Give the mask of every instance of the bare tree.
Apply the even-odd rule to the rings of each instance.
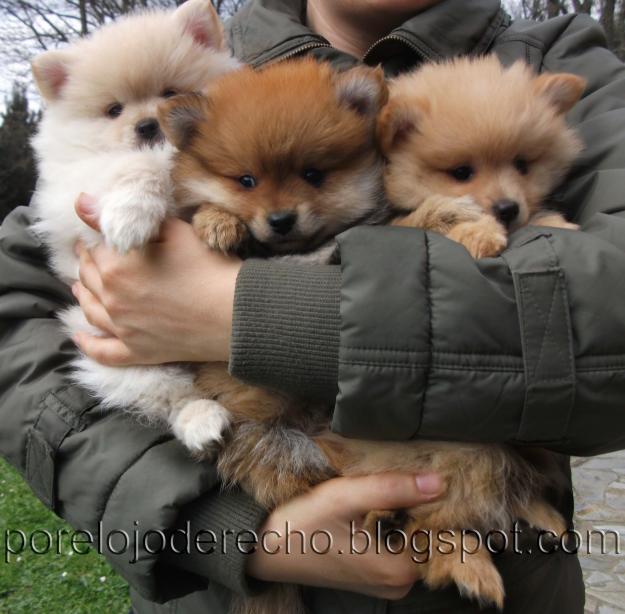
[[[102,25],[132,11],[150,8],[173,8],[181,4],[184,0],[0,0],[0,51],[3,57],[3,63],[0,69],[0,94],[9,92],[15,80],[26,85],[30,84],[29,64],[28,60],[36,53],[61,46],[79,37],[85,36]],[[210,0],[223,18],[230,16],[243,4],[245,0]]]
[[[605,31],[608,45],[621,59],[625,59],[625,0],[507,0],[506,5],[514,16],[535,20],[542,20],[571,13],[585,13],[591,15],[599,20]]]

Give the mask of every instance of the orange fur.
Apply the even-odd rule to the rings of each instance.
[[[564,178],[581,148],[581,143],[574,131],[567,127],[564,116],[584,92],[585,81],[576,75],[560,74],[535,76],[529,67],[519,62],[505,69],[495,56],[477,59],[463,58],[440,64],[427,65],[418,71],[398,78],[391,83],[389,103],[381,112],[378,123],[378,136],[386,158],[385,187],[390,200],[398,210],[415,212],[412,217],[397,224],[436,230],[463,244],[476,257],[497,255],[505,246],[507,233],[529,223],[574,228],[559,214],[544,215],[545,200]],[[435,215],[419,216],[420,208],[437,209],[445,219],[458,198],[472,200],[482,215],[491,218],[491,222],[462,219],[440,225]],[[496,221],[495,204],[505,200],[518,204],[518,215],[506,225]],[[450,172],[463,166],[470,167],[475,171],[468,181],[460,181]],[[467,222],[471,224],[454,232],[453,227]],[[441,206],[442,199],[447,199],[447,206]]]
[[[264,508],[271,509],[308,490],[311,486],[334,476],[335,472],[307,436],[322,432],[327,422],[327,408],[320,404],[308,403],[294,399],[285,394],[250,386],[228,376],[225,365],[209,364],[202,368],[197,379],[197,387],[203,393],[219,402],[231,411],[233,420],[232,432],[228,441],[218,458],[218,471],[226,486],[239,485],[257,500]]]
[[[171,99],[161,106],[159,118],[169,139],[181,148],[174,172],[177,203],[182,207],[200,207],[194,224],[208,244],[229,251],[238,244],[238,232],[234,242],[227,238],[233,234],[231,225],[219,226],[203,220],[216,210],[234,217],[233,224],[253,235],[254,240],[267,246],[274,253],[290,253],[314,248],[367,215],[379,205],[383,193],[381,181],[381,161],[375,146],[375,115],[388,96],[381,71],[359,68],[339,74],[328,65],[306,59],[272,65],[258,72],[247,67],[218,81],[204,97],[190,96]],[[287,211],[297,213],[296,226],[288,236],[276,236],[266,222],[268,215]],[[320,187],[309,184],[303,174],[310,169],[324,172],[324,180]],[[258,182],[255,188],[247,189],[237,180],[247,174]],[[178,121],[185,113],[192,118],[191,125]]]
[[[510,531],[515,520],[524,519],[532,526],[561,535],[567,527],[561,516],[541,499],[546,483],[535,462],[511,447],[491,444],[471,444],[433,441],[381,442],[346,439],[327,432],[315,439],[338,473],[345,476],[359,476],[391,472],[419,474],[439,473],[445,485],[445,495],[438,500],[398,512],[372,511],[365,520],[365,528],[374,536],[378,522],[382,527],[402,528],[409,536],[418,531],[431,531],[434,536],[451,530],[459,537],[464,529],[480,532],[482,537],[494,530]],[[462,561],[459,547],[453,553],[441,552],[434,547],[430,559],[417,566],[423,580],[432,588],[441,588],[454,582],[462,593],[481,602],[503,607],[504,597],[503,584],[486,548]],[[398,522],[393,520],[397,514]]]

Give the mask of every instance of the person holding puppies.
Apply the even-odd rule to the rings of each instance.
[[[521,229],[501,258],[474,261],[466,251],[429,233],[381,227],[352,229],[339,238],[341,265],[312,270],[295,264],[279,270],[270,261],[239,261],[207,252],[183,221],[167,221],[148,258],[135,251],[122,258],[104,248],[81,252],[81,281],[76,295],[86,313],[104,308],[111,338],[79,337],[80,349],[101,362],[115,366],[183,361],[229,361],[232,374],[247,382],[335,403],[333,430],[348,437],[400,440],[422,438],[531,444],[563,454],[553,472],[565,486],[552,501],[570,522],[573,507],[567,454],[596,454],[625,446],[624,394],[625,314],[623,310],[625,255],[625,66],[605,48],[601,30],[590,17],[569,15],[542,23],[512,22],[497,0],[370,0],[253,0],[228,24],[229,45],[238,59],[255,67],[303,53],[345,69],[361,62],[382,67],[392,77],[424,63],[462,55],[496,54],[506,65],[523,58],[538,72],[571,72],[588,80],[587,92],[568,117],[584,141],[584,152],[553,200],[581,232],[543,227]],[[283,536],[286,523],[307,534],[327,528],[341,547],[349,543],[349,522],[372,509],[406,508],[440,495],[439,476],[379,476],[331,480],[266,516],[241,492],[220,493],[210,466],[193,463],[174,442],[123,417],[98,414],[88,396],[64,383],[64,367],[73,357],[52,314],[71,299],[44,267],[46,255],[28,230],[29,210],[17,209],[0,230],[0,317],[5,342],[0,349],[1,451],[25,475],[41,499],[76,526],[95,526],[99,519],[112,529],[125,529],[139,518],[145,529],[177,530],[186,525],[227,533],[222,554],[146,552],[135,566],[108,554],[132,586],[133,607],[139,614],[166,611],[155,602],[177,600],[177,612],[227,612],[230,591],[263,591],[263,582],[284,581],[306,585],[305,600],[310,612],[477,612],[479,607],[452,590],[431,592],[416,584],[411,552],[357,555],[281,553],[269,554],[281,540],[249,555],[237,548],[232,536],[249,529]],[[577,557],[561,551],[549,554],[502,554],[496,561],[507,589],[505,613],[583,612],[583,585]],[[87,224],[98,227],[85,198],[76,206]],[[214,280],[209,289],[196,283],[198,278]]]

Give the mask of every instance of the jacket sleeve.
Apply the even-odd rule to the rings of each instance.
[[[562,30],[542,56],[542,70],[577,72],[589,80],[588,92],[570,116],[586,142],[586,149],[573,175],[559,195],[563,207],[584,226],[581,232],[529,227],[517,232],[503,256],[475,262],[462,247],[436,234],[410,229],[383,227],[353,229],[339,237],[341,267],[339,283],[329,283],[337,275],[327,267],[323,283],[308,284],[306,292],[297,289],[294,279],[306,280],[304,269],[278,270],[275,264],[247,264],[240,275],[230,369],[237,375],[295,392],[315,392],[310,381],[329,381],[332,373],[338,385],[326,384],[324,398],[337,393],[332,429],[350,437],[393,439],[427,438],[535,444],[574,455],[595,454],[625,447],[625,161],[625,66],[605,48],[602,31],[592,19],[582,16],[561,20]],[[319,304],[333,305],[340,294],[340,316],[335,308],[333,324],[320,327],[319,346],[338,348],[320,368],[318,346],[308,355],[291,340],[294,325],[313,334]],[[281,364],[288,365],[288,379],[254,368],[255,347],[272,347]],[[270,319],[264,307],[278,302],[298,317],[285,322]],[[340,330],[331,342],[323,340],[334,325]],[[262,316],[254,318],[249,306],[253,304]]]
[[[67,383],[68,364],[75,351],[53,314],[72,299],[68,289],[47,270],[44,249],[28,228],[31,221],[28,208],[17,208],[0,227],[0,452],[25,478],[38,498],[77,530],[90,532],[95,546],[137,591],[152,601],[164,601],[204,587],[212,579],[240,592],[248,590],[244,573],[245,555],[229,543],[226,555],[188,556],[185,550],[175,557],[161,545],[159,531],[165,535],[189,521],[190,531],[211,530],[216,534],[218,543],[225,530],[257,529],[265,513],[241,492],[219,495],[214,466],[192,461],[178,442],[161,430],[140,425],[123,412],[105,412],[84,391]]]

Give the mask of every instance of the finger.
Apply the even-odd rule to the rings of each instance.
[[[361,515],[373,510],[390,510],[410,507],[436,499],[444,491],[444,486],[440,477],[436,474],[430,474],[417,476],[408,474],[388,473],[350,478],[339,478],[333,482],[348,480],[343,485],[336,484],[339,493],[341,511],[345,513],[347,518],[351,518],[355,515]]]
[[[97,213],[96,202],[93,197],[85,193],[81,193],[75,203],[75,210],[80,219],[93,229],[100,232],[99,217]]]
[[[80,282],[76,282],[72,287],[72,292],[78,301],[83,312],[88,322],[93,326],[113,337],[117,337],[116,328],[104,307],[96,297],[86,288]]]
[[[100,273],[92,256],[91,251],[83,247],[79,249],[79,277],[81,284],[95,296],[100,301],[102,297],[102,281]]]
[[[97,362],[107,366],[127,366],[136,363],[131,352],[123,342],[116,338],[105,338],[97,337],[83,333],[78,333],[74,335],[73,339],[83,353]]]
[[[140,267],[146,260],[144,250],[133,250],[125,254],[121,254],[115,251],[115,249],[102,242],[89,249],[89,253],[92,260],[97,269],[102,275],[106,272],[110,274],[112,273],[127,272],[136,267]]]

